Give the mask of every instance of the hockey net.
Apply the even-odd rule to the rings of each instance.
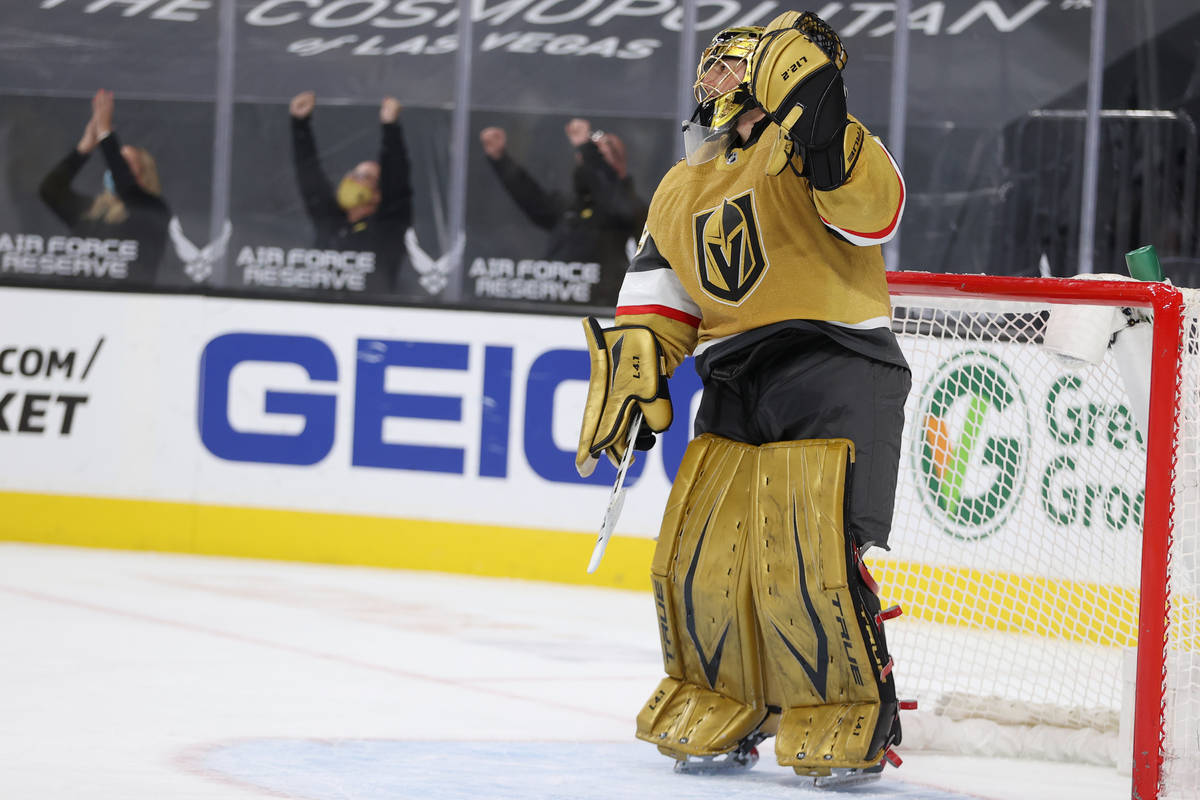
[[[1108,764],[1131,773],[1135,797],[1200,798],[1200,547],[1200,294],[1164,285],[1107,279],[1089,281],[890,273],[895,329],[913,371],[890,552],[875,551],[868,560],[887,601],[901,604],[905,615],[886,624],[901,695],[919,699],[921,709],[905,716],[905,747]]]

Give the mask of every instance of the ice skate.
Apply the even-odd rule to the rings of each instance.
[[[819,789],[830,790],[838,790],[874,782],[880,780],[884,767],[882,763],[873,767],[865,768],[830,768],[830,775],[814,777],[814,786]]]
[[[863,768],[830,768],[827,775],[814,775],[814,788],[829,790],[839,790],[879,781],[887,764],[897,767],[903,762],[896,752],[889,748],[884,754],[883,758],[877,765]]]
[[[729,753],[716,756],[690,756],[676,761],[674,768],[675,772],[689,774],[710,774],[744,772],[754,767],[760,758],[756,745],[763,740],[765,736],[751,736],[741,742],[737,748]]]

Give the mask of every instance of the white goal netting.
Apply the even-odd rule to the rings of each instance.
[[[894,326],[913,371],[890,553],[876,552],[868,559],[888,601],[902,604],[905,616],[886,624],[901,695],[919,699],[920,711],[905,716],[905,745],[1110,764],[1128,770],[1131,755],[1147,481],[1170,481],[1169,530],[1147,531],[1168,549],[1168,599],[1158,610],[1166,624],[1164,711],[1142,707],[1138,715],[1156,717],[1163,733],[1163,798],[1200,798],[1200,627],[1197,616],[1200,471],[1200,298],[1181,289],[1185,301],[1179,355],[1152,346],[1150,310],[1095,305],[895,295]],[[1151,353],[1155,351],[1155,376],[1175,398],[1173,419],[1148,418]],[[1170,429],[1171,454],[1147,465],[1148,427]]]

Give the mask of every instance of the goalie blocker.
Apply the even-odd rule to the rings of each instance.
[[[588,317],[583,320],[592,365],[576,460],[577,472],[584,477],[591,475],[602,453],[617,467],[625,454],[629,427],[635,409],[640,409],[645,420],[636,444],[637,449],[648,449],[653,443],[653,433],[665,431],[673,421],[673,412],[668,390],[665,355],[654,332],[647,326],[627,326],[602,328],[596,318]]]
[[[637,736],[679,761],[729,753],[734,760],[746,746],[774,734],[777,761],[803,775],[829,776],[833,770],[876,770],[900,740],[899,708],[881,621],[900,613],[896,608],[881,612],[875,586],[842,524],[844,483],[854,447],[846,438],[750,445],[704,433],[689,445],[669,499],[653,561],[652,582],[659,615],[665,677],[638,717]]]

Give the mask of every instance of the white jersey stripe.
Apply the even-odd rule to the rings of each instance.
[[[679,311],[688,316],[700,320],[702,313],[700,308],[687,293],[673,270],[668,268],[627,272],[618,297],[617,307],[662,306]]]

